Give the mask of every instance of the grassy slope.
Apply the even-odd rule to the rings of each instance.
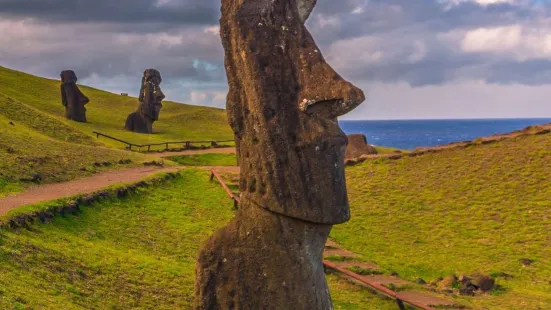
[[[157,188],[151,188],[131,197],[120,200],[105,201],[85,209],[79,216],[59,217],[49,224],[35,225],[31,229],[14,232],[4,232],[0,237],[0,309],[82,309],[86,308],[117,309],[188,309],[192,302],[195,255],[202,241],[233,216],[232,206],[223,190],[216,183],[208,182],[208,173],[188,170],[182,173],[181,177]],[[395,309],[395,304],[387,300],[382,300],[333,276],[328,276],[337,309]]]
[[[87,117],[89,122],[85,124],[64,120],[64,109],[60,101],[60,81],[41,78],[0,67],[0,92],[27,105],[53,116],[91,136],[93,131],[99,131],[138,144],[153,143],[169,141],[179,141],[189,139],[232,139],[233,136],[227,123],[225,110],[205,107],[187,105],[170,102],[163,102],[163,107],[159,121],[154,124],[155,134],[151,135],[136,134],[124,130],[124,124],[128,114],[135,111],[138,105],[137,97],[123,97],[118,95],[84,86],[79,86],[82,92],[91,99],[87,106]],[[106,144],[120,148],[125,147],[118,143],[105,140],[101,140]],[[136,86],[139,91],[140,81],[138,80]]]
[[[89,123],[83,124],[65,119],[63,107],[60,102],[60,81],[45,79],[0,67],[0,196],[23,190],[28,184],[19,180],[31,178],[36,172],[44,177],[44,182],[55,182],[64,181],[88,174],[99,169],[92,166],[96,162],[115,162],[121,159],[133,159],[135,163],[147,160],[146,156],[124,153],[117,150],[103,148],[98,145],[122,149],[124,145],[107,139],[97,140],[91,132],[98,131],[118,137],[138,144],[191,139],[231,139],[231,133],[227,124],[224,110],[178,104],[170,102],[165,103],[162,113],[162,120],[155,124],[156,134],[144,135],[128,132],[123,129],[126,116],[137,108],[137,98],[123,97],[99,90],[81,86],[81,90],[92,100],[87,106]]]
[[[551,134],[537,136],[521,137],[498,143],[398,160],[384,160],[368,161],[361,165],[346,169],[353,217],[349,223],[335,227],[331,235],[343,245],[384,267],[412,280],[419,277],[429,280],[454,273],[461,275],[475,272],[496,273],[504,272],[513,276],[511,280],[498,278],[498,282],[506,291],[502,293],[466,299],[474,308],[509,309],[551,309],[551,174]],[[532,265],[525,267],[518,261],[524,258],[535,260]]]
[[[177,163],[181,165],[188,166],[237,166],[237,160],[235,154],[216,154],[212,154],[190,155],[184,156],[180,156],[168,157],[168,159]]]
[[[85,176],[106,168],[94,167],[95,162],[108,162],[112,163],[111,169],[123,166],[118,164],[118,160],[127,159],[132,160],[134,165],[141,163],[148,158],[144,155],[100,147],[65,142],[37,132],[19,122],[12,126],[7,118],[0,113],[0,197],[23,190],[30,183],[21,181],[21,179],[31,179],[34,174],[40,174],[43,178],[43,182],[48,183],[66,181],[81,176]],[[45,132],[54,136],[57,129],[64,130],[63,126],[57,127],[53,126],[51,131]],[[76,134],[72,136],[76,139],[82,138]]]

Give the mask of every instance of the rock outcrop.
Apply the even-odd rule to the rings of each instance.
[[[164,100],[165,96],[161,90],[160,86],[162,79],[159,71],[154,69],[146,69],[142,80],[142,84],[139,97],[140,104],[136,112],[131,113],[127,118],[125,126],[127,130],[139,133],[149,134],[153,133],[153,123],[159,119],[160,111],[162,107],[162,100]]]
[[[377,150],[372,146],[368,144],[367,139],[364,134],[352,134],[348,136],[348,144],[345,159],[352,159],[361,157],[363,155],[374,155],[378,154]]]
[[[227,114],[234,133],[241,172],[240,179],[241,204],[235,218],[210,238],[200,251],[196,268],[196,309],[333,309],[323,270],[322,259],[323,248],[332,226],[349,220],[350,216],[344,173],[344,157],[348,140],[338,125],[337,117],[354,109],[365,99],[362,91],[340,77],[325,61],[304,24],[317,1],[283,0],[222,0],[221,36],[225,52],[225,65],[228,79]]]
[[[66,118],[72,120],[79,122],[87,122],[86,115],[86,109],[84,106],[89,103],[89,99],[82,93],[76,84],[78,79],[74,71],[70,70],[65,70],[60,73],[61,81],[61,93],[62,103],[65,108],[66,112]]]

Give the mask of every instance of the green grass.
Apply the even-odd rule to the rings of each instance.
[[[137,144],[145,144],[172,141],[199,140],[211,139],[220,140],[234,139],[228,124],[225,111],[220,109],[182,104],[168,101],[164,102],[159,121],[154,123],[154,134],[148,135],[134,133],[124,130],[126,117],[137,109],[138,101],[136,97],[123,97],[119,95],[84,86],[79,86],[82,92],[90,99],[90,103],[86,104],[88,123],[79,123],[64,119],[64,108],[61,104],[60,93],[60,81],[46,79],[0,67],[0,93],[55,118],[71,127],[93,137],[92,131],[98,131]],[[102,143],[112,147],[123,148],[122,144],[101,138]],[[135,86],[139,88],[141,81],[138,79]]]
[[[402,150],[395,148],[383,147],[379,146],[375,146],[376,151],[377,149],[378,154],[385,154],[404,153],[408,153],[409,151]]]
[[[135,166],[149,159],[145,155],[101,147],[64,142],[33,130],[18,122],[13,126],[9,124],[9,120],[0,114],[0,163],[0,197],[22,190],[31,184],[28,180],[32,179],[33,175],[38,174],[43,178],[41,182],[48,183],[66,181],[82,176],[90,175],[95,172],[123,167]],[[93,164],[108,162],[112,165],[108,167],[103,166],[97,167]],[[128,159],[132,160],[131,164],[122,165],[117,162]]]
[[[144,161],[150,161],[150,157],[116,150],[125,148],[124,144],[103,138],[98,141],[92,131],[97,131],[138,144],[158,143],[170,141],[218,139],[226,140],[234,137],[227,123],[225,110],[166,102],[161,113],[161,120],[154,124],[155,134],[149,135],[137,134],[124,130],[124,125],[127,115],[136,110],[138,103],[136,98],[122,96],[80,85],[81,90],[91,99],[87,107],[88,124],[66,120],[60,97],[60,82],[0,67],[0,165],[0,197],[23,190],[31,184],[27,181],[35,175],[40,173],[44,183],[66,181],[99,171],[120,168],[116,163],[122,159],[131,159],[137,165]],[[114,164],[107,167],[97,167],[93,164],[108,162]]]
[[[181,165],[188,166],[237,166],[237,160],[235,154],[216,154],[211,154],[192,155],[184,156],[180,156],[168,157],[168,159],[177,163]]]
[[[129,197],[119,200],[107,200],[86,208],[77,216],[58,217],[48,224],[34,224],[30,230],[6,231],[0,233],[0,309],[190,309],[193,296],[194,268],[196,254],[201,244],[210,234],[230,220],[234,213],[225,193],[216,182],[208,182],[208,172],[202,171],[186,170],[177,178],[157,187],[144,189]],[[330,274],[329,280],[336,309],[395,309],[395,303],[377,297]]]
[[[464,298],[465,303],[476,309],[551,309],[551,135],[521,137],[489,145],[483,145],[398,160],[379,159],[348,168],[346,172],[353,219],[348,224],[334,226],[332,237],[347,248],[373,261],[386,270],[397,271],[401,276],[411,280],[422,278],[429,281],[440,276],[468,274],[479,272],[490,274],[506,273],[512,275],[513,279],[497,278],[497,283],[503,288],[483,297]],[[518,261],[524,257],[535,261],[531,266],[524,266]]]

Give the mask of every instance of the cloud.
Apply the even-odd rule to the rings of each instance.
[[[503,85],[521,85],[544,86],[551,84],[551,12],[551,2],[526,0],[320,0],[307,25],[328,62],[343,76],[362,88],[370,89],[370,85],[404,85],[421,93],[429,87],[452,89],[460,84],[479,82],[488,87]],[[163,76],[163,88],[169,99],[221,107],[225,102],[226,83],[218,24],[220,0],[84,0],[76,1],[54,0],[0,0],[0,65],[55,78],[62,69],[74,69],[82,82],[117,92],[135,92],[144,69],[152,67],[160,70]],[[419,102],[417,107],[427,107],[427,103]],[[407,91],[409,98],[416,98]]]

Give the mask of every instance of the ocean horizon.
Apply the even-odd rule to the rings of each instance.
[[[460,141],[473,140],[477,138],[497,134],[507,133],[527,127],[540,124],[551,123],[551,118],[507,118],[453,119],[421,119],[399,120],[347,120],[339,121],[340,126],[346,134],[365,134],[369,144],[385,147],[397,148],[407,150],[412,150],[419,147],[428,147],[442,145]]]

